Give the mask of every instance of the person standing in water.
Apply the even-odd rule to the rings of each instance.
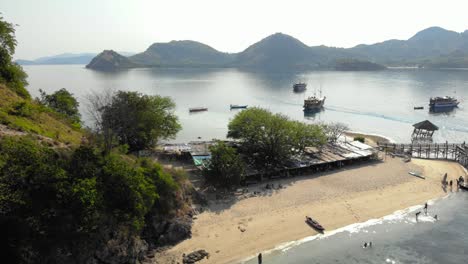
[[[258,258],[258,264],[262,264],[262,255],[263,254],[259,253]]]
[[[424,211],[426,216],[427,215],[427,211],[428,207],[427,201],[424,206]]]
[[[416,218],[416,222],[418,222],[418,217],[421,212],[419,211],[415,214]]]

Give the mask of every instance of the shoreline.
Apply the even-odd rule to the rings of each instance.
[[[447,171],[450,180],[466,173],[458,163],[446,161],[433,161],[414,159],[407,164],[398,158],[388,158],[384,161],[354,166],[331,172],[293,178],[269,181],[270,184],[287,186],[285,188],[270,190],[264,188],[265,183],[249,187],[249,193],[261,193],[233,201],[218,200],[211,202],[204,212],[197,215],[192,228],[192,237],[165,251],[163,256],[159,256],[156,263],[168,263],[180,261],[180,256],[202,248],[210,252],[210,258],[198,263],[238,263],[261,252],[269,251],[283,244],[315,236],[317,233],[304,224],[304,215],[310,215],[331,231],[354,224],[380,218],[402,209],[417,205],[421,206],[426,201],[447,195],[440,187],[441,176]],[[407,174],[411,171],[421,171],[426,177],[425,181]]]
[[[424,206],[421,204],[417,205],[414,205],[403,209],[397,210],[390,214],[383,216],[379,218],[372,218],[362,222],[353,223],[327,232],[323,234],[318,234],[302,238],[302,239],[290,241],[282,243],[275,247],[271,249],[262,252],[263,255],[267,255],[279,251],[286,251],[296,246],[316,240],[326,238],[344,232],[348,232],[353,233],[358,232],[362,229],[368,227],[379,224],[381,224],[385,221],[401,219],[417,210],[421,210]],[[428,205],[430,206],[439,201],[447,198],[452,194],[448,194],[441,197],[434,198],[427,201]],[[250,262],[258,256],[252,255],[243,259],[238,263],[244,264]],[[427,222],[422,218],[418,221],[423,222]]]

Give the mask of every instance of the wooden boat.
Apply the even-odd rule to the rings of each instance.
[[[318,231],[321,232],[325,231],[325,228],[323,227],[316,221],[310,217],[308,216],[306,216],[306,218],[305,222],[312,227]]]
[[[425,108],[422,106],[416,106],[415,105],[414,110],[421,110]]]
[[[232,105],[231,103],[230,108],[231,109],[245,109],[249,106],[247,105]]]
[[[293,86],[293,91],[296,92],[302,92],[306,90],[307,84],[305,83],[295,83]]]
[[[189,112],[199,112],[206,111],[209,109],[205,107],[196,107],[194,108],[189,108]]]
[[[423,179],[424,179],[426,178],[418,173],[414,172],[408,172],[409,174],[420,178]]]

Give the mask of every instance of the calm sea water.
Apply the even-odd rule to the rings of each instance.
[[[227,123],[239,110],[230,111],[229,104],[246,104],[250,106],[260,106],[304,122],[337,121],[347,123],[352,130],[383,135],[391,138],[398,142],[409,142],[413,124],[428,118],[441,128],[434,136],[436,142],[462,142],[468,139],[468,70],[443,70],[395,69],[378,72],[349,72],[319,71],[302,73],[268,72],[252,72],[233,69],[136,69],[115,73],[102,73],[85,69],[83,65],[54,65],[50,66],[24,66],[29,76],[29,90],[37,97],[39,89],[51,92],[64,87],[74,93],[80,100],[85,121],[87,120],[85,110],[86,96],[92,92],[106,89],[129,90],[172,97],[177,105],[176,112],[184,128],[174,141],[186,142],[200,137],[205,140],[215,138],[224,138],[227,132]],[[461,106],[450,113],[438,114],[429,114],[427,107],[430,96],[453,95],[462,101]],[[303,100],[321,87],[326,98],[325,110],[312,116],[304,116],[302,109]],[[303,80],[309,84],[306,93],[297,94],[292,92],[292,83]],[[209,112],[190,114],[187,109],[198,106],[209,107]],[[413,106],[424,106],[426,110],[413,110]]]
[[[428,216],[419,216],[419,222],[415,222],[415,211],[422,211],[422,206],[414,207],[377,220],[371,220],[365,223],[353,225],[342,229],[329,236],[318,236],[309,238],[310,241],[282,248],[263,255],[263,263],[276,264],[348,263],[352,264],[363,263],[388,263],[393,264],[397,263],[454,264],[467,263],[468,251],[468,211],[466,207],[468,200],[468,193],[454,193],[445,198],[429,203]],[[363,242],[373,242],[372,248],[363,248]],[[247,261],[247,264],[257,264],[257,258]],[[433,217],[436,213],[439,220],[435,221]]]

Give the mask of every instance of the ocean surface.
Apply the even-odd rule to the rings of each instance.
[[[428,212],[427,216],[422,212],[417,223],[415,219],[415,212],[422,211],[423,205],[411,207],[380,219],[376,219],[361,223],[354,224],[325,234],[306,238],[302,240],[283,244],[276,249],[263,253],[263,264],[275,264],[350,263],[387,263],[394,264],[398,263],[453,264],[467,263],[468,253],[468,212],[466,208],[468,203],[468,192],[462,192],[452,193],[446,197],[429,202]],[[245,262],[245,264],[257,264],[257,257]],[[363,248],[364,242],[372,242],[372,247]],[[438,214],[438,220],[433,219],[434,214]]]
[[[294,119],[310,123],[319,122],[342,122],[347,124],[351,130],[387,136],[397,142],[409,142],[413,124],[428,119],[441,128],[434,135],[434,142],[462,142],[468,140],[468,70],[391,69],[377,72],[353,72],[315,71],[302,73],[288,72],[256,72],[233,69],[135,69],[114,73],[103,73],[85,69],[83,65],[39,65],[24,67],[29,76],[29,89],[34,96],[39,96],[39,88],[51,93],[61,88],[66,88],[77,96],[81,104],[83,119],[89,124],[86,109],[87,96],[92,93],[109,89],[118,90],[131,90],[149,94],[155,94],[172,97],[177,105],[176,112],[183,126],[182,130],[172,142],[186,142],[199,139],[206,140],[226,137],[228,121],[240,110],[230,110],[230,104],[238,104],[263,107],[275,112],[284,114]],[[449,113],[430,114],[427,105],[431,96],[443,96],[445,95],[456,96],[461,102],[460,107]],[[303,100],[321,88],[326,99],[325,109],[317,114],[305,115],[302,110]],[[292,84],[299,81],[308,82],[307,90],[303,93],[293,93]],[[190,114],[188,108],[201,106],[209,108],[207,112]],[[425,110],[414,110],[413,106],[424,106]]]

